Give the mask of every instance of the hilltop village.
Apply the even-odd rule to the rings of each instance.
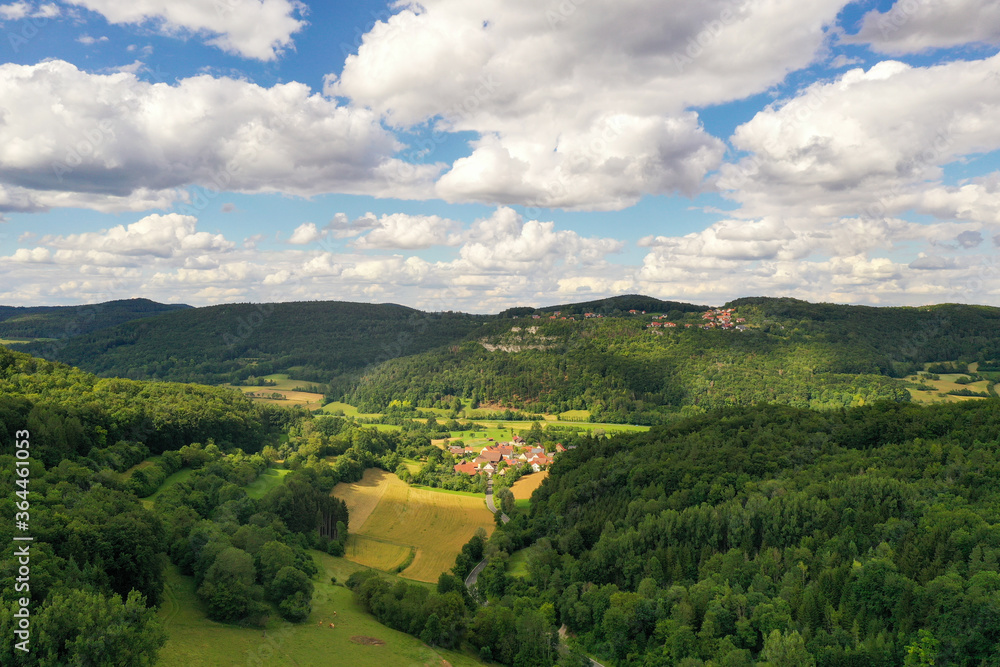
[[[652,315],[652,322],[645,327],[661,334],[663,329],[688,328],[717,329],[743,331],[748,327],[746,318],[738,316],[735,308],[711,308],[700,314],[701,322],[688,322],[680,323],[667,320],[668,315]],[[556,311],[549,315],[536,314],[532,315],[532,319],[539,320],[546,319],[564,321],[576,321],[577,317],[573,315],[564,316],[561,311]],[[592,312],[586,312],[582,314],[582,319],[604,319],[605,315]],[[629,309],[626,314],[630,316],[644,316],[648,314],[646,310]]]
[[[706,329],[712,329],[717,328],[725,330],[735,330],[742,331],[746,329],[746,319],[742,317],[737,317],[735,308],[728,308],[724,309],[710,309],[701,314],[702,324],[686,323],[682,324],[686,328],[696,327]],[[659,328],[675,328],[679,326],[675,321],[663,321],[667,316],[654,316],[654,320],[646,327],[655,330]],[[635,315],[638,311],[628,311]]]

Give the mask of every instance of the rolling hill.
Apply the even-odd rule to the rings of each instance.
[[[702,311],[665,313],[671,320],[654,319],[654,314],[570,320],[526,313],[514,323],[508,319],[458,344],[387,362],[367,372],[346,400],[366,411],[380,411],[392,400],[404,400],[418,406],[446,407],[454,396],[535,412],[561,413],[567,410],[588,410],[595,421],[657,423],[670,413],[767,402],[826,409],[861,405],[878,400],[908,402],[907,384],[899,379],[932,361],[957,360],[993,368],[1000,353],[1000,309],[974,306],[946,305],[921,308],[876,308],[809,303],[790,299],[749,298],[725,304],[745,329],[703,328]]]
[[[0,339],[27,339],[48,338],[59,339],[72,337],[109,327],[117,326],[128,321],[191,308],[190,306],[161,304],[147,299],[129,299],[79,306],[54,306],[22,307],[0,306]]]
[[[395,399],[423,407],[449,407],[457,397],[488,406],[554,413],[585,409],[593,421],[655,424],[679,413],[766,402],[825,409],[855,406],[882,400],[908,402],[914,383],[901,380],[937,360],[980,364],[984,370],[1000,368],[1000,308],[951,304],[923,307],[870,307],[812,303],[786,298],[745,297],[724,305],[708,320],[707,307],[632,295],[540,308],[513,308],[495,316],[424,312],[398,305],[327,302],[235,304],[177,310],[92,331],[61,341],[58,347],[37,342],[20,348],[106,376],[221,383],[278,373],[326,385],[331,399],[343,399],[367,412],[381,412]],[[986,372],[981,380],[1000,380]]]
[[[269,304],[231,304],[182,310],[126,323],[70,338],[59,348],[37,343],[20,346],[23,351],[61,361],[103,376],[215,383],[238,381],[250,376],[292,371],[297,379],[321,382],[397,356],[417,353],[461,339],[480,325],[485,318],[455,313],[427,313],[394,304],[368,304],[330,301]]]

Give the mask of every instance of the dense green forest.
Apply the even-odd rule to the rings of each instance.
[[[457,560],[453,575],[462,579],[482,555],[489,559],[477,582],[478,604],[468,602],[460,615],[453,581],[443,574],[436,595],[395,587],[368,572],[349,582],[361,603],[387,624],[447,646],[464,637],[486,658],[507,665],[585,665],[579,652],[560,651],[557,629],[563,626],[573,645],[617,666],[792,666],[1000,665],[1000,404],[992,401],[922,407],[887,403],[824,413],[785,406],[722,409],[639,434],[575,438],[576,448],[559,456],[526,513],[517,513],[485,543],[474,537]],[[527,575],[511,576],[506,564],[515,552],[525,556]]]
[[[496,322],[462,343],[386,362],[366,373],[346,399],[368,411],[384,410],[392,400],[405,400],[416,406],[446,406],[456,397],[534,412],[559,413],[568,410],[589,410],[593,421],[653,424],[666,422],[672,415],[763,402],[824,409],[858,406],[880,400],[907,402],[910,396],[898,378],[921,369],[926,362],[951,358],[992,368],[1000,354],[1000,340],[994,335],[1000,323],[1000,308],[950,305],[921,308],[877,308],[808,303],[791,299],[750,298],[726,304],[748,323],[743,331],[698,328],[698,313],[673,311],[664,314],[678,324],[676,328],[650,331],[651,317],[630,316],[570,321],[534,318],[531,313],[517,313],[517,319]]]
[[[402,306],[338,302],[307,302],[271,304],[231,304],[178,311],[73,337],[57,347],[44,343],[27,344],[17,349],[67,363],[103,376],[210,383],[239,382],[252,375],[259,376],[291,371],[297,379],[327,383],[335,378],[398,356],[417,353],[463,338],[478,327],[484,318],[454,313],[426,313]]]
[[[190,306],[161,304],[145,299],[129,299],[82,306],[0,307],[0,339],[19,339],[50,338],[60,340],[73,337],[103,328],[115,326],[133,320],[190,308]]]
[[[338,466],[323,465],[322,475],[303,465],[261,498],[249,498],[246,489],[270,464],[275,450],[300,421],[312,419],[306,412],[252,404],[237,391],[203,386],[98,378],[79,370],[0,348],[0,428],[5,434],[0,451],[0,509],[8,518],[0,527],[0,665],[152,665],[166,638],[154,612],[163,591],[163,571],[167,557],[193,577],[211,618],[229,623],[260,624],[272,613],[299,622],[309,614],[315,568],[306,548],[342,551],[349,521],[346,506],[329,493],[338,481],[358,478],[372,462],[379,439],[342,431],[343,420],[330,420],[326,431],[339,436],[344,461]],[[30,652],[15,647],[22,597],[30,597]],[[139,500],[183,467],[191,474],[159,494],[150,509]],[[15,542],[13,537],[28,534],[32,542]],[[355,440],[365,451],[352,450]],[[28,524],[18,528],[15,518]]]
[[[777,324],[797,331],[802,335],[828,344],[858,349],[858,354],[866,354],[890,364],[883,370],[897,377],[906,375],[919,369],[921,364],[942,360],[962,360],[982,363],[1000,359],[1000,338],[996,335],[1000,324],[1000,308],[984,306],[949,304],[919,307],[886,307],[846,306],[824,303],[816,304],[789,298],[769,298],[756,297],[739,299],[728,304],[746,317],[763,325]]]
[[[624,295],[585,302],[548,306],[539,308],[523,307],[515,307],[499,313],[501,317],[520,317],[525,315],[540,314],[550,315],[559,312],[560,316],[579,315],[590,313],[611,317],[626,315],[632,310],[644,311],[648,313],[699,313],[707,310],[707,306],[671,301],[666,301],[642,295]]]
[[[743,298],[725,305],[746,322],[742,331],[699,328],[705,307],[632,295],[544,308],[514,308],[495,316],[421,312],[400,306],[328,302],[227,305],[178,311],[86,333],[53,344],[33,343],[19,348],[75,365],[103,376],[235,384],[281,371],[324,387],[330,400],[346,400],[368,412],[384,412],[394,400],[422,407],[449,407],[455,398],[532,413],[588,410],[592,421],[655,424],[717,407],[765,402],[821,409],[851,407],[882,400],[905,402],[910,396],[900,378],[919,370],[928,362],[952,361],[977,362],[986,370],[1000,366],[1000,343],[994,333],[1000,323],[1000,309],[950,304],[917,308],[880,308],[809,303],[793,299]],[[677,324],[676,328],[651,329],[654,313]],[[584,319],[584,312],[602,316]]]
[[[413,405],[430,406],[450,402],[454,396],[536,412],[558,413],[568,410],[590,409],[592,421],[657,423],[686,407],[702,410],[723,406],[772,402],[815,408],[848,407],[878,400],[906,401],[910,397],[901,383],[886,376],[890,360],[849,345],[839,345],[779,327],[742,331],[683,329],[656,335],[647,329],[644,319],[609,319],[568,322],[527,320],[533,324],[506,325],[506,333],[390,361],[368,372],[347,400],[367,411],[383,410],[392,400],[409,400]]]

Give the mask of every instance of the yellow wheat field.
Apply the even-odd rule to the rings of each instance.
[[[409,559],[412,547],[375,540],[369,537],[355,534],[350,534],[345,545],[345,558],[362,565],[388,572],[392,572]]]
[[[548,470],[529,474],[522,477],[510,487],[515,499],[518,500],[529,499],[535,489],[537,489],[548,476]]]
[[[417,551],[413,561],[401,574],[405,577],[420,581],[435,582],[441,573],[449,570],[461,548],[473,535],[478,527],[484,527],[490,534],[495,526],[493,516],[486,507],[483,498],[414,488],[382,470],[368,469],[360,482],[339,484],[332,493],[346,502],[350,513],[349,530],[350,534],[373,539],[363,548],[375,551],[384,550],[385,554],[363,556],[371,561],[388,562],[399,547],[412,547]],[[349,554],[344,555],[352,561],[368,565]]]

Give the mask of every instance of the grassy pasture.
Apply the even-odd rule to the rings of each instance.
[[[252,498],[259,499],[263,497],[267,492],[283,483],[284,477],[292,470],[269,468],[262,473],[257,479],[246,487],[247,495]]]
[[[583,410],[563,412],[562,419],[555,415],[549,414],[543,415],[543,425],[580,427],[584,432],[600,428],[609,433],[616,431],[647,431],[649,426],[624,424],[596,423],[586,421],[590,412]],[[512,431],[529,430],[533,422],[528,420],[508,421],[498,420],[490,416],[470,420],[463,418],[459,419],[460,424],[467,425],[472,421],[489,428],[475,430],[479,438],[509,439]],[[331,402],[321,408],[322,412],[326,414],[341,412],[347,417],[368,418],[382,417],[381,413],[360,413],[356,407],[342,402]],[[452,411],[436,408],[421,408],[421,410],[432,412],[446,420]],[[468,434],[472,429],[450,433],[453,438],[469,438]],[[240,390],[257,390],[278,389],[280,387],[251,388],[241,387]],[[426,422],[426,418],[418,418],[413,421]],[[378,424],[375,427],[386,428],[391,426]],[[298,385],[307,384],[298,381]],[[495,428],[498,423],[502,428]]]
[[[320,409],[323,394],[284,390],[278,390],[273,387],[238,387],[245,394],[255,393],[267,396],[274,394],[281,394],[284,398],[279,399],[264,397],[252,396],[251,399],[262,403],[296,407],[302,406],[310,411]]]
[[[912,388],[908,388],[912,401],[916,403],[931,403],[954,402],[974,400],[984,400],[978,397],[948,395],[947,392],[953,390],[968,389],[972,391],[988,393],[988,389],[993,383],[987,380],[966,384],[960,384],[955,381],[968,375],[959,373],[940,374],[938,380],[927,379],[918,375],[912,375],[905,379],[911,382],[921,383],[933,387],[933,391],[929,391]],[[972,364],[969,369],[974,373],[978,364]]]
[[[404,666],[409,667],[440,667],[449,663],[454,667],[474,667],[483,664],[470,654],[430,648],[416,638],[387,628],[357,606],[350,591],[342,586],[329,583],[332,575],[341,583],[354,571],[363,568],[350,562],[314,551],[312,555],[320,567],[320,574],[316,577],[312,614],[302,624],[290,624],[273,614],[265,631],[259,628],[244,628],[216,623],[206,618],[203,607],[196,596],[193,579],[182,575],[175,566],[170,565],[166,574],[165,600],[158,614],[170,638],[161,651],[157,667],[234,667],[238,666],[299,667],[325,667],[329,665],[347,665],[362,667]],[[361,644],[351,638],[371,638],[383,643]]]
[[[189,468],[183,468],[169,476],[153,494],[142,500],[143,504],[151,508],[156,499],[166,490],[175,485],[188,479],[194,471]]]
[[[422,462],[412,459],[403,459],[403,463],[407,469],[411,474],[415,474],[419,472],[423,466]]]
[[[254,397],[253,400],[263,403],[292,406],[301,406],[311,410],[320,409],[323,394],[295,390],[299,388],[305,388],[316,383],[293,379],[287,374],[272,374],[262,378],[276,382],[270,386],[240,386],[224,385],[237,389],[245,394],[256,394],[269,395],[275,393],[283,395],[285,399],[258,398]]]
[[[348,417],[365,418],[374,418],[381,417],[382,413],[361,413],[356,407],[346,403],[340,402],[332,402],[322,407],[322,412],[326,414],[331,414],[337,412],[342,412],[344,416]]]
[[[346,501],[350,514],[350,533],[389,544],[384,549],[395,551],[397,547],[412,547],[417,551],[413,561],[401,574],[406,578],[427,582],[435,582],[440,574],[450,569],[461,548],[473,535],[479,526],[491,533],[495,527],[493,517],[480,497],[410,487],[393,475],[377,469],[365,470],[363,479],[354,483],[341,483],[334,490],[334,495]]]
[[[155,456],[148,459],[144,460],[119,474],[119,479],[122,481],[126,481],[131,478],[131,477],[136,470],[147,468],[158,462],[162,458],[159,456]]]
[[[528,576],[527,561],[528,549],[521,549],[511,554],[507,564],[507,572],[510,576],[523,578]]]

